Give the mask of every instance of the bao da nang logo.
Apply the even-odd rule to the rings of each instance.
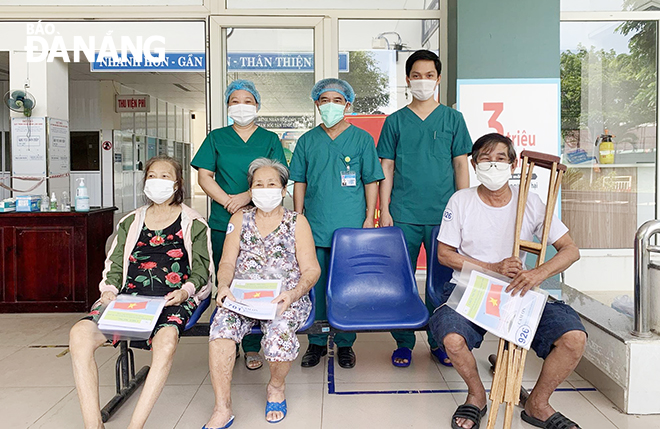
[[[44,23],[40,22],[26,24],[26,44],[27,62],[51,62],[56,58],[60,58],[65,62],[71,62],[69,52],[73,52],[73,62],[79,62],[82,53],[90,63],[101,61],[118,64],[129,63],[135,65],[160,63],[165,61],[165,37],[156,35],[147,37],[137,36],[133,38],[126,36],[119,36],[119,47],[116,42],[117,37],[113,37],[112,31],[108,31],[102,38],[92,36],[86,37],[75,35],[71,38],[71,46],[67,46],[64,38],[56,29],[54,23]]]

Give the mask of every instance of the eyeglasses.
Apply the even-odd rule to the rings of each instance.
[[[477,168],[481,171],[485,171],[483,172],[490,170],[494,166],[496,170],[500,171],[504,171],[510,169],[511,165],[510,163],[504,162],[484,161],[477,163]]]

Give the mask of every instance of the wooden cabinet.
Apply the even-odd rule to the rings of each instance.
[[[94,209],[87,213],[67,212],[27,213],[0,213],[0,313],[19,312],[86,312],[99,295],[98,288],[105,258],[105,242],[112,233],[114,224],[113,215],[115,208]]]

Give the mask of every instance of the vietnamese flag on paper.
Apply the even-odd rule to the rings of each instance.
[[[253,299],[267,297],[274,297],[274,295],[273,291],[259,291],[255,292],[251,292],[245,293],[244,292],[243,299]]]
[[[141,310],[145,309],[147,305],[147,304],[146,300],[141,302],[115,302],[114,308],[116,309],[125,310]]]
[[[491,315],[496,317],[500,317],[499,309],[501,302],[501,295],[503,287],[502,285],[498,285],[492,284],[489,292],[487,297],[485,310],[486,314]]]

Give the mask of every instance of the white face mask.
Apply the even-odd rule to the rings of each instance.
[[[414,80],[410,80],[410,90],[413,97],[421,101],[425,101],[429,99],[434,95],[437,82],[436,80],[426,79],[416,79]]]
[[[255,105],[240,104],[236,104],[228,107],[228,115],[240,126],[246,126],[253,122],[257,116],[257,109]]]
[[[512,175],[511,170],[511,164],[503,162],[482,162],[476,165],[476,177],[486,188],[492,191],[497,191],[507,184]]]
[[[161,204],[168,200],[175,192],[174,187],[175,182],[170,180],[162,179],[154,179],[156,178],[146,180],[144,191],[145,195],[152,201],[157,204]]]
[[[259,209],[266,213],[270,212],[279,206],[280,206],[283,198],[282,193],[282,188],[259,188],[255,189],[252,189],[252,200],[255,206]]]

